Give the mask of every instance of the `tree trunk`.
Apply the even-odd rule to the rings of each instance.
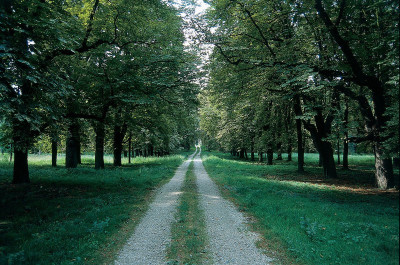
[[[348,138],[347,133],[346,133],[343,145],[343,159],[342,168],[347,170],[348,168],[349,170],[348,163],[348,151],[349,153]]]
[[[258,154],[259,162],[263,162],[263,152],[259,152]]]
[[[244,159],[244,149],[240,149],[239,157],[240,159]]]
[[[11,163],[13,158],[13,146],[14,145],[10,144],[10,158],[9,162]]]
[[[51,143],[52,147],[52,167],[57,167],[57,151],[58,147],[57,144],[58,144],[57,140],[53,139],[52,139]]]
[[[282,157],[282,144],[280,141],[277,145],[277,159],[275,160],[283,160]]]
[[[28,183],[30,182],[28,166],[28,153],[27,149],[19,150],[15,148],[14,149],[14,163],[13,178],[12,183],[15,184]]]
[[[104,151],[105,131],[105,127],[104,122],[100,121],[96,124],[95,129],[95,134],[96,132],[95,141],[95,169],[104,169]]]
[[[385,189],[392,188],[394,185],[394,178],[392,160],[391,158],[385,158],[384,155],[382,146],[378,143],[375,143],[375,168],[376,172],[375,173],[377,187],[381,189]]]
[[[273,152],[272,148],[268,148],[267,151],[267,164],[269,165],[273,165]]]
[[[80,135],[78,132],[77,147],[77,162],[78,164],[82,164],[81,155],[81,142]]]
[[[393,167],[395,168],[399,168],[400,166],[400,158],[398,157],[394,157],[393,160]]]
[[[303,138],[302,123],[301,119],[297,119],[295,120],[296,124],[297,142],[298,163],[298,172],[300,173],[304,172],[304,155]],[[302,116],[302,112],[301,105],[300,97],[296,94],[294,98],[294,103],[293,105],[294,111],[297,116]]]
[[[349,169],[348,164],[348,158],[349,148],[348,141],[349,143],[348,136],[348,116],[349,112],[348,101],[346,97],[345,103],[344,120],[344,127],[345,131],[344,133],[343,152],[343,159],[342,168],[346,170],[348,170]]]
[[[337,141],[337,164],[339,165],[341,164],[340,157],[340,138],[338,138]]]
[[[131,164],[131,159],[132,143],[132,137],[130,132],[128,142],[128,163]]]
[[[154,149],[153,145],[150,145],[149,148],[149,156],[154,156]],[[189,149],[186,150],[190,150],[190,146],[189,144]]]
[[[304,156],[303,139],[302,124],[300,119],[296,119],[296,123],[297,139],[297,144],[298,162],[298,172],[304,172]]]
[[[244,155],[246,160],[248,160],[248,156],[247,151],[248,150],[244,149]]]
[[[288,155],[287,161],[292,161],[292,145],[293,144],[289,143],[287,151]]]
[[[324,177],[331,178],[337,178],[336,166],[335,164],[333,151],[331,143],[326,141],[322,141],[322,147],[320,150],[320,157],[322,161],[322,164],[324,172]]]
[[[68,128],[68,135],[66,141],[66,160],[65,164],[66,168],[76,168],[78,164],[78,154],[79,150],[78,146],[79,132],[79,127],[77,123],[78,122],[72,121]]]
[[[126,131],[126,129],[127,127],[125,123],[123,126],[117,125],[114,126],[114,137],[113,141],[114,159],[114,166],[122,166],[122,162],[121,160],[123,141]]]

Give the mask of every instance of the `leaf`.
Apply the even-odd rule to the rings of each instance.
[[[29,63],[29,62],[25,60],[19,59],[20,60],[16,60],[19,62],[26,65],[27,66],[32,69],[35,69],[35,67]]]

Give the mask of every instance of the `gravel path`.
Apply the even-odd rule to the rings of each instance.
[[[174,218],[182,185],[189,165],[193,157],[194,153],[178,168],[173,178],[158,191],[153,202],[150,205],[148,211],[136,228],[134,233],[120,252],[115,264],[120,265],[124,264],[129,265],[133,264],[138,265],[157,265],[166,263],[165,253],[165,249],[171,241],[171,225],[174,220]]]
[[[204,212],[209,242],[209,251],[213,259],[213,264],[219,264],[242,265],[249,264],[253,265],[264,264],[268,264],[272,259],[266,256],[255,246],[255,242],[259,239],[258,235],[250,231],[247,227],[245,218],[236,208],[232,203],[222,198],[218,188],[210,178],[206,172],[199,154],[194,158],[194,170],[197,177],[197,183],[200,200],[200,205]]]

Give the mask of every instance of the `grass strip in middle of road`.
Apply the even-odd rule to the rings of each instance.
[[[187,172],[180,201],[176,215],[176,222],[173,224],[171,229],[172,237],[171,243],[167,251],[168,264],[207,264],[211,262],[206,251],[207,239],[204,214],[199,204],[199,196],[197,192],[196,179],[194,172],[194,165],[192,161]]]

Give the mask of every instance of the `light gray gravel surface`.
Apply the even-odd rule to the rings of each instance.
[[[133,264],[138,265],[157,265],[166,263],[165,250],[171,240],[171,225],[174,219],[181,188],[189,165],[193,157],[194,153],[178,168],[173,178],[158,191],[155,196],[154,201],[150,204],[149,209],[146,214],[136,228],[134,233],[120,252],[115,264],[120,265],[129,265]]]
[[[222,198],[220,193],[216,185],[210,178],[206,172],[199,154],[194,159],[194,169],[197,179],[197,183],[200,200],[200,205],[204,212],[209,242],[209,251],[213,260],[213,264],[249,265],[268,264],[273,260],[261,252],[261,250],[256,247],[255,243],[260,237],[253,232],[249,231],[248,226],[244,217],[236,208],[232,203]]]

